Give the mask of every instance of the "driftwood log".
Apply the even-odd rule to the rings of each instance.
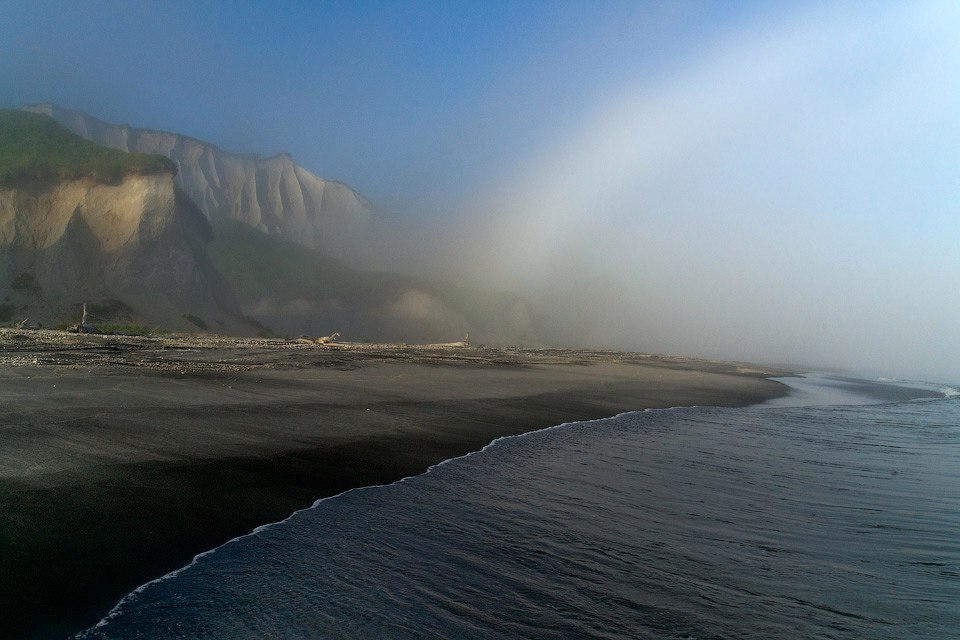
[[[467,333],[462,341],[443,343],[434,343],[426,346],[433,347],[470,347],[470,340],[469,333]]]
[[[317,338],[315,342],[318,345],[323,345],[328,344],[333,342],[340,336],[340,332],[335,332],[330,335]]]

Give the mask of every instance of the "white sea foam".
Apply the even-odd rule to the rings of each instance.
[[[942,393],[946,399],[960,396],[960,390],[953,386],[945,384],[941,382],[931,382],[918,380],[882,378],[876,379],[884,384],[899,385]]]
[[[891,384],[899,384],[920,389],[924,389],[928,391],[935,391],[938,393],[942,393],[944,398],[955,398],[960,395],[960,389],[940,382],[926,382],[922,380],[896,380]]]

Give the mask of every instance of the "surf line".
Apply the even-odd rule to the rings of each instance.
[[[321,498],[313,502],[310,506],[297,510],[282,520],[258,526],[248,533],[237,536],[211,549],[199,553],[187,564],[141,585],[119,600],[102,619],[93,626],[79,632],[73,637],[81,639],[90,638],[98,629],[102,629],[122,613],[125,605],[136,602],[141,594],[153,585],[172,579],[196,565],[206,556],[239,541],[256,535],[273,527],[284,524],[303,512],[311,510],[326,502],[337,499],[352,493],[391,487],[428,474],[440,467],[453,462],[483,453],[505,441],[521,438],[550,431],[582,425],[595,424],[612,421],[625,416],[649,413],[668,412],[710,408],[724,408],[700,405],[651,408],[622,412],[613,416],[580,421],[566,422],[526,432],[496,438],[479,450],[473,451],[446,459],[431,465],[422,473],[404,477],[390,483],[353,487],[337,494]]]

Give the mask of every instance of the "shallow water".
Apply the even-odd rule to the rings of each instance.
[[[499,441],[484,451],[437,466],[428,473],[392,485],[351,491],[199,558],[192,566],[127,598],[106,622],[81,637],[125,638],[512,637],[545,638],[946,638],[960,632],[960,398],[883,404],[818,407],[693,408],[628,414],[607,420],[573,424]]]

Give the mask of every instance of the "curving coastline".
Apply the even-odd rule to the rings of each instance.
[[[346,344],[320,349],[292,341],[183,336],[144,338],[0,330],[0,541],[2,545],[0,603],[14,615],[4,619],[1,637],[56,638],[96,624],[122,596],[148,581],[187,564],[193,556],[262,525],[282,519],[320,499],[360,486],[389,483],[421,472],[441,461],[480,449],[495,439],[571,421],[596,419],[632,410],[700,404],[742,406],[782,395],[786,387],[766,378],[790,372],[741,364],[596,351],[457,348]]]

